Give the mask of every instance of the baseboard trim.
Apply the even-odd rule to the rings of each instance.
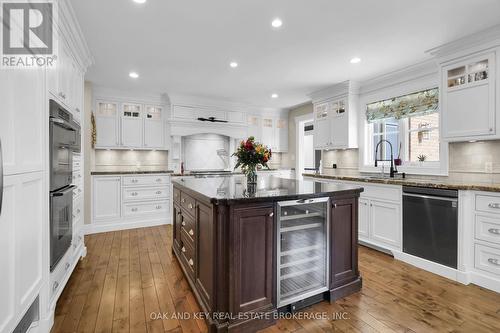
[[[500,293],[500,279],[487,276],[478,272],[470,272],[471,282],[474,284],[484,288],[492,290],[498,293]]]
[[[160,219],[152,219],[137,221],[115,221],[111,223],[99,223],[85,224],[82,228],[84,235],[106,232],[125,230],[146,227],[150,227],[168,224],[171,224],[171,218],[162,218]]]
[[[452,280],[466,285],[470,283],[470,280],[467,272],[463,272],[456,269],[452,268],[424,259],[403,252],[397,251],[393,251],[394,258],[398,260],[402,261],[411,265]]]

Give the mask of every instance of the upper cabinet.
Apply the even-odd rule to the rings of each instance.
[[[357,85],[352,82],[348,81],[313,94],[312,96],[314,107],[314,147],[317,149],[336,149],[357,148],[357,128],[358,106],[358,94]]]
[[[266,116],[250,115],[248,118],[248,129],[247,136],[254,136],[257,141],[269,147],[274,152],[288,152],[288,118],[282,115],[276,116]]]
[[[165,138],[166,134],[166,120],[164,114],[164,108],[158,105],[123,102],[122,103],[102,100],[97,100],[95,105],[96,131],[96,149],[140,149],[144,150],[155,149],[164,150],[168,149]]]
[[[497,126],[496,119],[496,81],[497,77],[496,68],[496,62],[497,52],[493,51],[468,57],[455,61],[443,63],[441,67],[442,129],[444,139],[448,141],[462,141],[474,139],[494,139],[500,137],[500,130]]]

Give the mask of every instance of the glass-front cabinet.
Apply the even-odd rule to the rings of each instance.
[[[328,290],[328,277],[329,247],[328,240],[329,218],[328,208],[329,198],[317,198],[282,202],[278,203],[278,219],[277,261],[278,265],[277,272],[277,292],[278,308],[321,293]]]

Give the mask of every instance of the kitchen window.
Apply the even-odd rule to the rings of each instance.
[[[365,158],[365,169],[374,165],[376,145],[381,140],[386,140],[392,143],[394,159],[401,159],[402,165],[398,167],[401,171],[419,173],[418,169],[426,169],[426,173],[441,173],[441,165],[443,153],[443,146],[440,141],[439,124],[438,89],[436,88],[377,102],[368,104],[366,110],[367,128],[366,132],[367,136],[366,144],[367,148]],[[386,144],[380,144],[377,154],[377,160],[390,160],[390,146]]]

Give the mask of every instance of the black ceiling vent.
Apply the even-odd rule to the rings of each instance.
[[[223,120],[219,120],[214,117],[202,118],[204,117],[200,117],[196,119],[200,121],[217,122],[222,123],[226,123],[229,121]]]

